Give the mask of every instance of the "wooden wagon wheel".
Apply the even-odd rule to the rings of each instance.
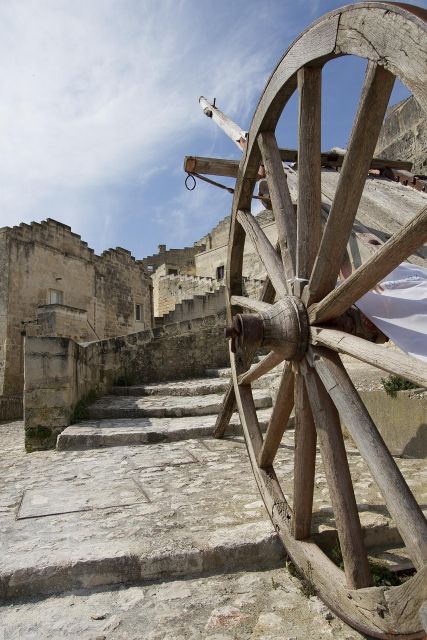
[[[402,80],[427,112],[427,12],[413,6],[378,2],[364,2],[329,13],[306,30],[289,48],[268,81],[257,107],[248,136],[246,154],[241,160],[233,204],[227,272],[229,334],[232,338],[230,352],[234,389],[252,468],[270,518],[294,562],[313,584],[318,594],[338,615],[360,631],[378,638],[422,637],[419,608],[427,596],[427,525],[421,510],[372,421],[337,354],[341,351],[427,387],[427,366],[403,354],[398,354],[328,325],[427,240],[427,208],[425,208],[340,285],[335,286],[395,78]],[[322,67],[331,59],[345,55],[354,55],[368,59],[364,85],[336,192],[323,232],[321,223],[320,108]],[[412,578],[398,587],[373,587],[340,425],[341,414],[382,495],[417,571]],[[320,448],[344,563],[343,573],[310,538],[315,467],[316,441]],[[299,94],[298,202],[295,213],[275,137],[275,127],[286,103],[296,89]],[[276,292],[275,305],[242,296],[242,270],[245,236],[249,236]],[[264,439],[261,434],[250,384],[282,360],[286,360],[277,398]],[[294,493],[292,508],[287,502],[272,465],[293,406],[295,410]],[[275,250],[249,209],[260,163],[264,165],[277,229],[280,252]],[[248,369],[259,345],[271,349],[264,360]]]

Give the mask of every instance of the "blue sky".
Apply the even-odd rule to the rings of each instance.
[[[239,150],[202,113],[198,104],[199,95],[217,99],[217,104],[246,130],[266,80],[289,43],[316,18],[346,2],[331,0],[75,0],[3,0],[0,4],[1,41],[0,124],[0,227],[52,217],[72,226],[98,253],[110,247],[123,246],[140,258],[155,252],[160,242],[172,247],[190,245],[230,212],[231,195],[200,182],[193,193],[185,190],[182,166],[185,154],[239,158]],[[346,144],[364,72],[364,62],[354,57],[331,62],[324,71],[322,149]],[[280,146],[295,146],[296,103],[293,99],[284,112],[278,134]],[[394,102],[407,95],[405,88],[397,86],[392,97]],[[427,0],[416,3],[427,8]]]

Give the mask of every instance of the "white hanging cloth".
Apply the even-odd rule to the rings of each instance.
[[[390,339],[399,347],[408,354],[427,361],[427,269],[419,266],[404,262],[395,269],[371,291],[364,295],[356,302],[356,306]]]

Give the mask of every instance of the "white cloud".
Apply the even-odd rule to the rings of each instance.
[[[223,0],[215,5],[220,9],[214,22],[215,10],[205,19],[208,2],[165,0],[90,0],[22,0],[0,5],[0,19],[3,25],[0,53],[2,76],[0,88],[0,226],[43,217],[59,217],[81,232],[98,223],[94,218],[94,202],[84,203],[80,198],[89,190],[92,194],[108,185],[123,183],[136,174],[145,185],[151,177],[171,166],[169,155],[179,141],[193,139],[199,132],[207,148],[214,146],[218,133],[203,120],[197,106],[197,97],[201,92],[217,101],[246,127],[255,101],[272,65],[268,52],[269,43],[262,40],[259,24],[272,25],[271,2],[264,5],[239,3],[239,8],[247,7],[247,15],[242,15]],[[184,211],[178,205],[174,214],[178,229],[185,226]]]

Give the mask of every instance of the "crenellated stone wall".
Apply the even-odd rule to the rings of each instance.
[[[153,322],[152,309],[152,280],[146,275],[142,262],[137,260],[126,250],[121,248],[111,249],[99,256],[68,226],[53,220],[49,219],[40,223],[22,224],[16,227],[0,229],[0,266],[2,273],[0,288],[0,397],[12,397],[22,395],[23,385],[23,345],[24,335],[53,335],[69,337],[83,341],[120,335],[152,327]],[[139,305],[138,314],[141,319],[137,320],[136,305]]]
[[[205,249],[202,239],[191,247],[187,247],[179,249],[167,249],[165,245],[159,245],[159,249],[158,253],[142,259],[141,261],[145,269],[148,273],[152,274],[162,265],[166,263],[176,265],[180,272],[180,273],[191,274],[195,274],[195,255]]]

